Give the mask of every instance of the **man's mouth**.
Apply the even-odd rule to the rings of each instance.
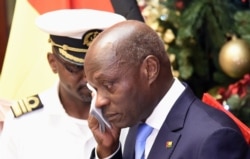
[[[120,115],[117,113],[112,113],[110,114],[106,114],[105,116],[108,121],[112,122],[113,121],[117,121]]]

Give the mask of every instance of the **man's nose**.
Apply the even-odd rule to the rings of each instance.
[[[105,97],[102,93],[98,93],[97,91],[96,103],[96,107],[98,108],[101,108],[108,105],[109,101],[107,97]]]

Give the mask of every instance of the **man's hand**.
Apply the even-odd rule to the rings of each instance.
[[[120,133],[121,129],[113,127],[111,129],[107,128],[104,130],[106,130],[105,132],[101,132],[101,131],[99,128],[99,124],[96,118],[90,114],[88,120],[89,127],[91,130],[95,139],[97,142],[97,153],[99,158],[103,158],[107,157],[111,155],[118,149],[119,145],[119,141]]]

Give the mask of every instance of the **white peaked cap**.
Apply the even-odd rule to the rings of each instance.
[[[50,41],[52,45],[58,47],[61,56],[70,62],[74,63],[78,65],[82,65],[84,61],[85,54],[88,47],[94,38],[103,30],[119,22],[127,20],[124,17],[118,14],[110,12],[90,9],[64,9],[60,10],[53,11],[40,15],[36,20],[36,25],[43,31],[50,35]]]

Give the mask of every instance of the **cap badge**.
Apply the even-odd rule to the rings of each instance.
[[[83,39],[82,37],[83,41],[83,45],[86,45],[88,48],[89,46],[96,36],[101,32],[103,31],[99,29],[93,29],[88,31],[83,35]]]

